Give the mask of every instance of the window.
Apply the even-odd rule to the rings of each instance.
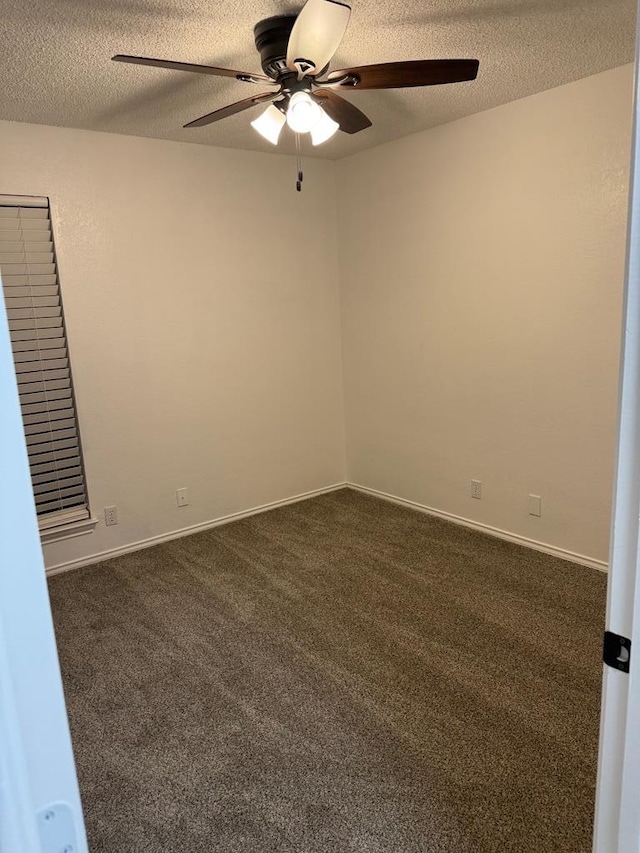
[[[7,312],[37,515],[43,541],[85,531],[90,525],[88,502],[61,297],[56,264],[48,200],[44,198],[0,196],[0,271]]]

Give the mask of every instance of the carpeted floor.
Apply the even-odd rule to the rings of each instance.
[[[588,853],[591,843],[606,576],[352,491],[343,490],[50,579],[50,590],[74,744],[92,853],[511,853]]]

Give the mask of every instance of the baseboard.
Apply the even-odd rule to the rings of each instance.
[[[346,487],[347,483],[343,482],[307,492],[246,510],[234,513],[208,521],[152,537],[75,560],[57,564],[46,569],[47,577],[97,563],[169,541],[187,536],[248,517],[339,490]]]
[[[440,510],[375,489],[350,482],[342,482],[242,511],[152,537],[75,560],[57,564],[46,569],[47,577],[68,571],[90,565],[219,526],[248,517],[339,490],[345,487],[431,515],[534,550],[605,572],[609,569],[607,563],[535,540]]]
[[[419,511],[487,534],[541,552],[575,563],[605,572],[608,570],[608,564],[602,561],[513,533],[440,510],[409,500],[374,489],[357,484],[348,482],[347,487],[357,491]]]

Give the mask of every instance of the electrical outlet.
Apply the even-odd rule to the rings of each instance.
[[[481,481],[471,479],[471,497],[480,500],[481,498]]]
[[[529,494],[528,499],[528,511],[531,516],[541,517],[541,496]]]
[[[110,506],[104,508],[105,522],[105,526],[112,526],[118,524],[118,513],[117,506]]]
[[[186,487],[185,488],[176,489],[176,498],[177,506],[180,507],[187,506],[189,503],[188,495],[188,491]]]

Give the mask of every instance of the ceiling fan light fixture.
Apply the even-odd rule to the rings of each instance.
[[[315,146],[322,144],[333,136],[339,128],[339,124],[329,117],[329,115],[320,107],[320,118],[314,125],[310,131],[311,135],[312,143]]]
[[[311,131],[321,119],[322,111],[320,107],[310,96],[307,92],[302,91],[298,91],[291,96],[288,107],[286,117],[286,122],[293,131],[297,133],[307,133]]]
[[[114,61],[146,66],[231,78],[246,84],[265,84],[278,87],[216,109],[184,125],[185,128],[201,128],[262,104],[269,108],[251,124],[270,144],[277,145],[285,122],[297,134],[310,133],[314,147],[322,144],[339,129],[350,136],[371,127],[372,121],[352,103],[338,94],[338,89],[367,90],[398,89],[448,84],[476,80],[479,64],[478,59],[433,59],[378,63],[329,71],[329,67],[346,31],[350,15],[350,0],[306,0],[298,14],[275,15],[258,22],[254,28],[254,37],[264,75],[215,66],[121,54],[111,57]]]
[[[251,126],[265,139],[274,145],[277,145],[281,131],[286,121],[286,117],[277,107],[272,104],[256,119],[251,122]]]

